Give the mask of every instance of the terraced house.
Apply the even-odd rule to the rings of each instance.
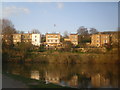
[[[110,40],[110,35],[108,34],[93,34],[91,37],[91,46],[100,47],[104,46],[104,44],[110,44],[111,43]]]
[[[41,42],[41,35],[39,34],[27,33],[23,33],[25,34],[13,34],[13,43],[16,44],[21,42],[30,43],[36,46],[40,46]]]

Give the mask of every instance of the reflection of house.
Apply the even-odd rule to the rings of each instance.
[[[78,77],[79,76],[75,75],[70,79],[72,80],[68,81],[68,84],[73,87],[78,87]]]
[[[69,41],[74,45],[78,45],[78,34],[71,34],[70,33],[69,38],[64,38],[64,41]]]
[[[60,80],[59,75],[58,75],[54,73],[50,73],[46,72],[45,79],[45,81],[52,82],[50,83],[55,83],[59,84]]]
[[[51,47],[52,46],[59,46],[60,44],[60,37],[61,37],[59,33],[52,33],[48,34],[47,32],[46,37],[46,44]]]
[[[110,82],[111,81],[107,78],[106,78],[99,74],[96,75],[91,77],[91,82],[93,87],[105,87],[109,86]]]
[[[110,35],[108,34],[93,34],[91,37],[91,45],[96,47],[100,47],[104,45],[105,44],[110,44]]]
[[[27,33],[23,34],[13,34],[13,43],[16,44],[20,42],[30,43],[36,46],[40,46],[41,40],[40,34],[34,34],[30,33]]]
[[[32,79],[36,79],[39,80],[40,78],[39,71],[31,71],[31,77]]]

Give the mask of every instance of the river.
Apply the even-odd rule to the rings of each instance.
[[[111,88],[118,88],[120,85],[120,80],[119,76],[120,76],[119,72],[120,72],[119,68],[120,66],[115,64],[36,64],[38,63],[30,64],[28,63],[24,64],[8,63],[7,65],[3,66],[3,71],[9,73],[22,76],[33,79],[46,81],[46,83],[51,83],[58,84],[63,86],[67,86],[77,88]]]

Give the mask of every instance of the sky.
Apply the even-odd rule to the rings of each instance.
[[[2,3],[2,17],[7,19],[11,20],[17,30],[22,31],[26,31],[24,32],[30,31],[33,29],[38,29],[41,33],[52,32],[58,32],[63,33],[66,31],[68,31],[70,33],[76,33],[77,29],[81,26],[83,26],[89,29],[91,28],[95,28],[99,31],[101,32],[104,31],[113,31],[117,30],[118,24],[118,3],[116,2],[6,2]]]

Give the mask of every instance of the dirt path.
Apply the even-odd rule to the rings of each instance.
[[[2,75],[2,88],[28,88],[25,84],[19,81],[13,79],[4,75]]]

